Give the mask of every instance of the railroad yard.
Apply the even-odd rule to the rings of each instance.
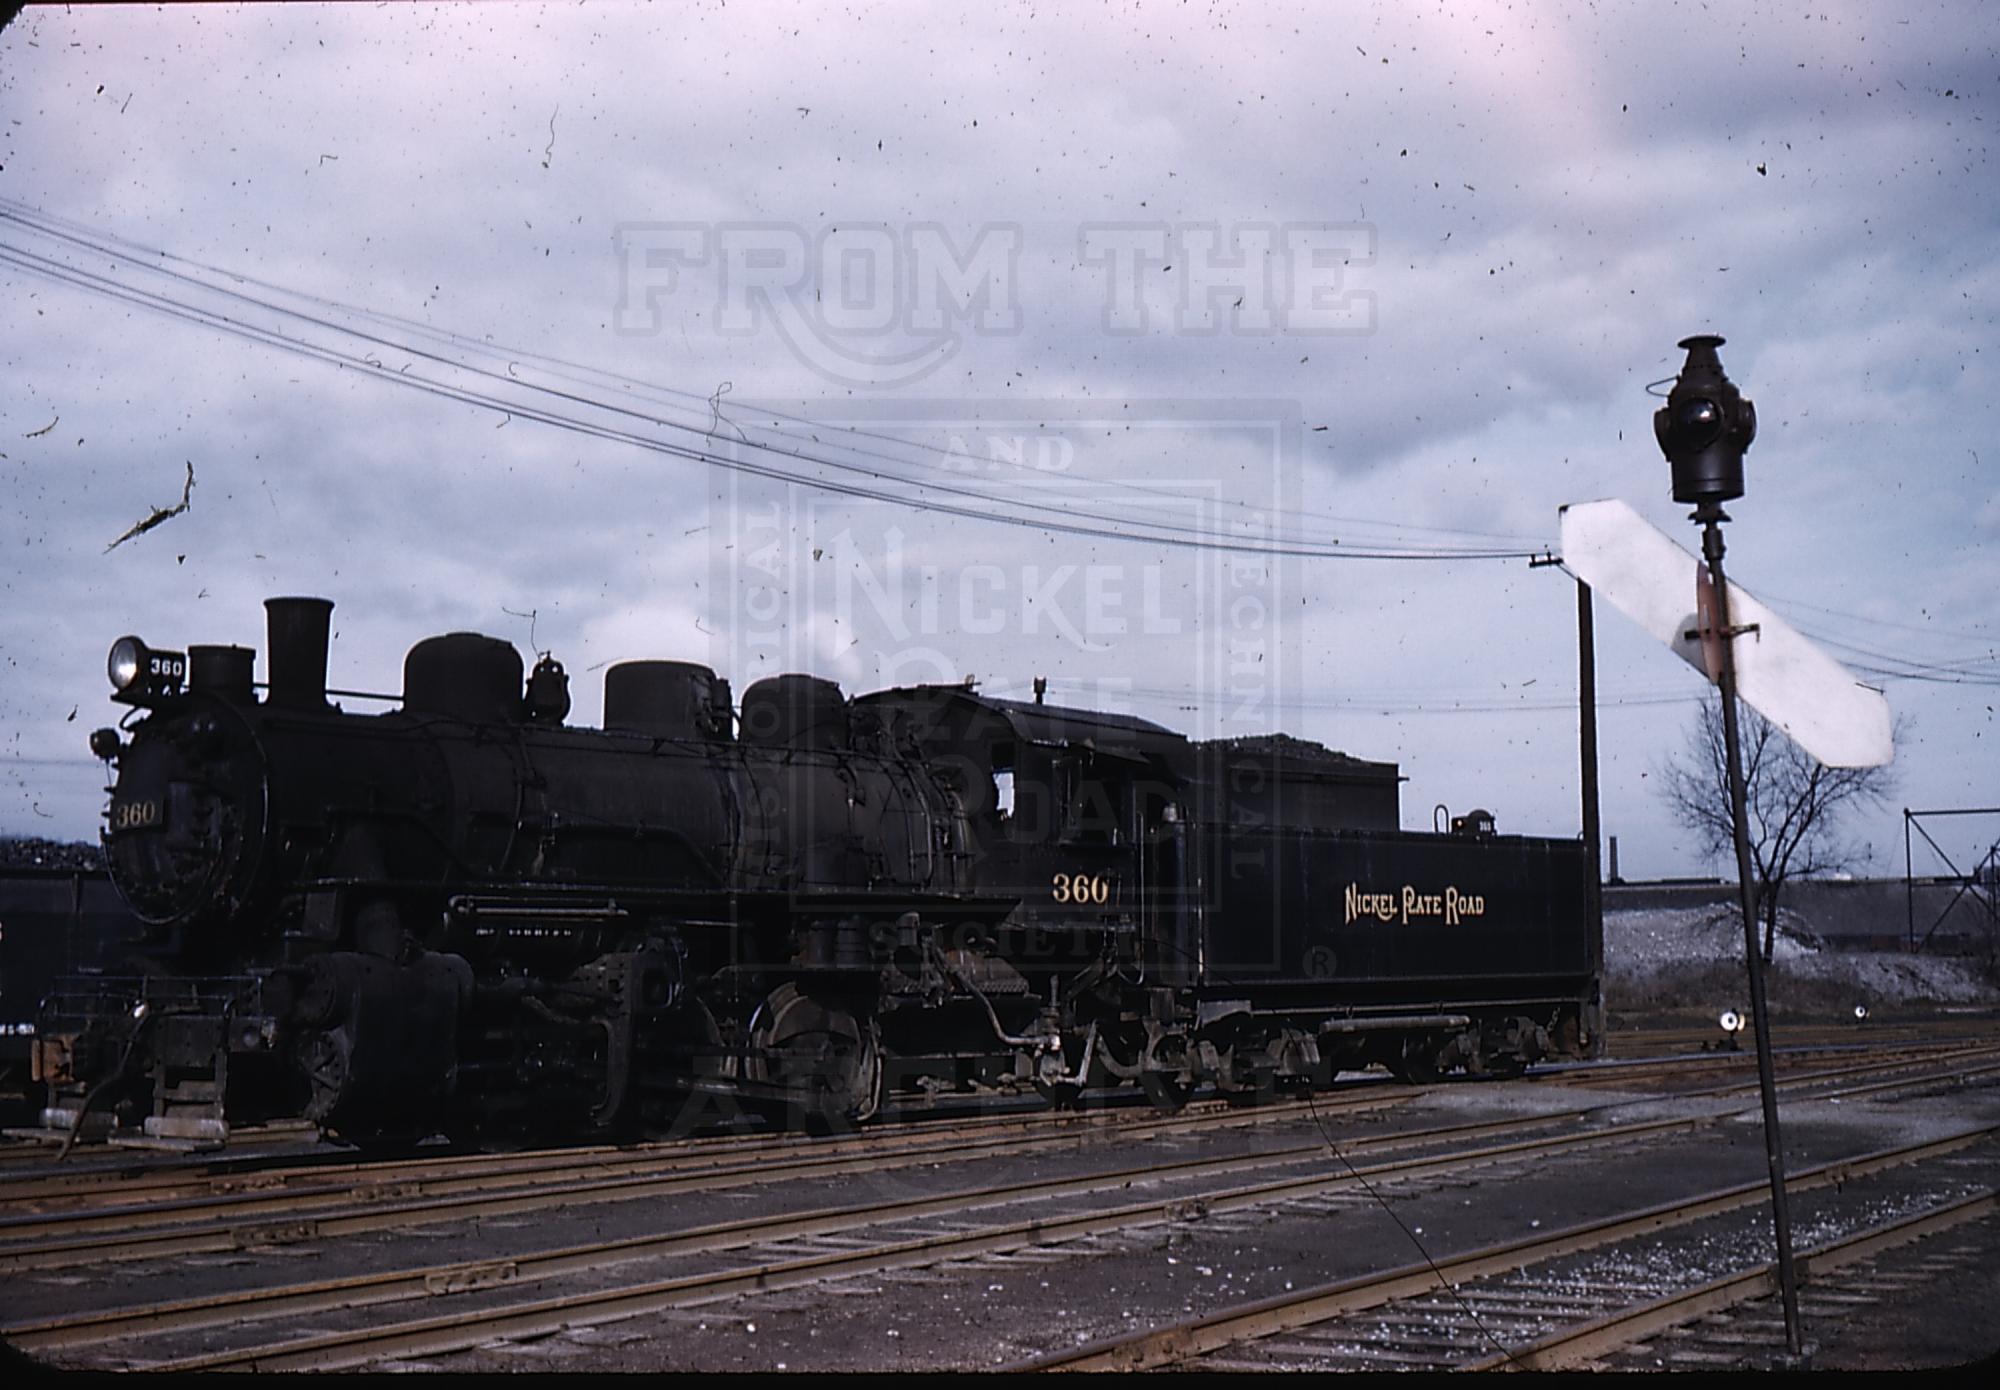
[[[9,1279],[5,1340],[46,1365],[95,1368],[510,1370],[805,1370],[1203,1367],[1216,1369],[1596,1366],[1627,1369],[1769,1365],[1781,1349],[1753,1058],[1688,1030],[1617,1033],[1606,1062],[1538,1069],[1518,1081],[1405,1086],[1375,1074],[1345,1074],[1333,1090],[1244,1108],[1199,1099],[1173,1117],[1138,1106],[938,1117],[849,1135],[712,1134],[611,1148],[468,1154],[429,1150],[369,1163],[317,1143],[302,1129],[243,1134],[223,1153],[185,1157],[80,1149],[58,1166],[45,1146],[10,1145],[0,1166],[0,1269]],[[1990,1320],[1950,1313],[1981,1308],[2000,1265],[2000,1030],[1990,1018],[1781,1029],[1775,1033],[1806,1328],[1818,1368],[1955,1364],[1993,1351]]]
[[[0,413],[6,603],[0,623],[0,1386],[160,1372],[483,1375],[1923,1371],[2000,1366],[2000,804],[1994,793],[2000,498],[1991,482],[1997,214],[1987,139],[2000,115],[1991,7],[1563,6],[1113,6],[64,6],[0,2],[0,277],[14,387]]]

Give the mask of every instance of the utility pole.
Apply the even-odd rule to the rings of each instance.
[[[1590,971],[1592,979],[1601,983],[1603,976],[1603,902],[1594,641],[1593,598],[1589,585],[1577,580],[1579,655],[1579,727],[1582,836],[1586,845],[1588,881],[1588,909],[1592,926]],[[1604,1004],[1600,993],[1594,1004],[1588,1055],[1604,1056]]]
[[[1591,925],[1590,978],[1601,983],[1603,972],[1603,919],[1598,748],[1597,743],[1593,603],[1590,586],[1579,577],[1577,581],[1577,616],[1579,659],[1578,695],[1579,701],[1580,832],[1586,849],[1587,894],[1586,907]],[[1587,1053],[1593,1056],[1604,1055],[1602,994],[1592,1001],[1592,1013],[1581,1022],[1589,1034]],[[1560,564],[1561,559],[1553,554],[1529,559],[1530,569]]]

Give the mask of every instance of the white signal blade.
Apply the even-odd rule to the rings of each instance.
[[[1730,624],[1757,630],[1740,634],[1732,643],[1739,696],[1821,763],[1835,768],[1885,765],[1893,756],[1890,710],[1881,691],[1858,682],[1851,673],[1732,581],[1727,585]],[[1562,567],[1707,676],[1698,626],[1696,586],[1702,563],[1620,500],[1565,505],[1561,510]]]

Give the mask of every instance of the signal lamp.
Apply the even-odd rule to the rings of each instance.
[[[1724,373],[1715,350],[1726,340],[1715,335],[1696,335],[1679,343],[1688,355],[1665,406],[1655,413],[1656,438],[1671,467],[1675,501],[1712,507],[1744,495],[1743,456],[1757,434],[1754,404],[1743,396]]]

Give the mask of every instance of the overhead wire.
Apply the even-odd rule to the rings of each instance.
[[[584,366],[529,349],[478,338],[404,316],[357,306],[231,269],[157,249],[0,196],[0,217],[86,249],[109,255],[113,246],[148,260],[170,261],[369,321],[392,326],[439,343],[483,354],[510,365],[523,361],[540,362],[558,378],[578,383],[591,378],[655,397],[667,397],[686,402],[686,408],[710,415],[710,427],[699,432],[712,436],[719,414],[718,394],[687,391],[599,368]],[[1339,516],[1290,507],[1287,518],[1314,518],[1337,524],[1513,542],[1536,554],[1547,548],[1540,540],[1513,534]],[[813,430],[830,430],[947,459],[964,459],[951,447],[846,425],[834,427],[760,403],[757,414]],[[1183,495],[1120,479],[1095,479],[1091,482],[1157,500],[1183,502]],[[1254,512],[1264,510],[1261,505],[1236,498],[1203,499],[1213,505]],[[246,297],[182,272],[163,271],[206,289]],[[1004,458],[979,461],[1026,471],[1040,471],[1020,461]],[[864,457],[903,462],[899,457],[835,443]],[[720,417],[739,431],[746,422],[738,416]],[[692,425],[662,420],[672,428],[693,429]],[[257,300],[275,312],[293,312]]]
[[[382,361],[291,335],[0,241],[0,262],[38,276],[460,403],[753,476],[855,498],[987,522],[1088,537],[1275,557],[1417,560],[1518,560],[1547,550],[1365,548],[1235,536],[1198,527],[992,493],[930,478],[912,478],[761,440],[738,440],[757,454],[863,476],[882,486],[848,483],[656,438],[412,373],[408,366],[393,372]],[[521,379],[512,372],[479,367],[160,266],[145,270],[320,329],[563,402],[715,440],[716,421],[707,428]],[[430,339],[486,352],[474,339],[404,318],[361,309],[101,233],[101,243],[68,221],[0,197],[0,218],[97,255],[130,254],[179,262],[374,321],[386,321]],[[1978,668],[2000,659],[1992,653],[1957,662],[1926,662],[1866,648],[1837,637],[1814,634],[1831,646],[1890,665],[1862,665],[1861,671],[1878,677],[1976,685],[2000,684]],[[703,397],[585,367],[585,371],[620,383],[714,406],[715,396]],[[964,506],[892,490],[896,484],[967,499]],[[1468,712],[1528,708],[1522,704],[1458,704]],[[1909,627],[1800,603],[1831,616]],[[1120,484],[1153,500],[1179,500],[1153,489]],[[526,357],[570,370],[576,365],[528,351]],[[913,442],[859,430],[864,437],[906,445]],[[766,411],[793,424],[812,425],[804,418]],[[742,437],[742,421],[730,416],[731,427]],[[901,462],[844,445],[851,452]],[[1449,528],[1404,528],[1451,533]]]
[[[1321,545],[1274,540],[1257,543],[1204,528],[1110,514],[1068,504],[1043,502],[930,479],[914,479],[764,440],[723,441],[731,449],[738,441],[761,454],[982,502],[988,510],[956,506],[783,470],[759,470],[740,458],[578,421],[556,409],[526,408],[515,402],[411,373],[408,365],[394,372],[375,359],[306,340],[20,247],[0,242],[0,251],[18,268],[263,343],[288,347],[406,386],[561,427],[582,426],[586,432],[735,470],[776,477],[798,485],[975,519],[1097,537],[1275,556],[1393,560],[1481,560],[1525,558],[1534,551],[1493,548],[1345,548],[1337,540]],[[147,266],[150,272],[389,351],[400,352],[518,390],[714,440],[712,430],[463,362],[190,277],[184,272]],[[0,205],[0,219],[32,227],[33,223]],[[81,241],[74,234],[36,229],[71,244]],[[1083,528],[1070,519],[1078,516],[1105,524]],[[992,511],[996,506],[1047,517]]]
[[[2000,640],[2000,634],[1990,632],[1982,633],[1902,622],[1832,609],[1803,600],[1775,595],[1765,595],[1771,601],[1783,603],[1787,608],[1808,610],[1843,620],[1913,632],[1940,639],[1956,639],[1979,642]]]
[[[285,336],[281,333],[130,286],[0,243],[0,263],[238,336],[357,371],[414,390],[596,438],[618,442],[737,472],[829,492],[913,509],[1032,529],[1103,539],[1263,556],[1393,560],[1521,559],[1520,551],[1377,551],[1304,545],[1253,543],[1188,528],[1141,522],[1152,530],[1115,529],[1118,524],[1133,525],[1128,518],[1109,518],[1111,526],[1086,526],[1062,517],[1102,515],[1078,509],[988,496],[977,491],[927,483],[920,486],[1002,505],[1057,512],[1047,517],[1021,516],[901,494],[879,488],[815,477],[603,425],[387,367],[383,362]],[[855,472],[851,466],[763,445],[757,449]],[[617,414],[635,414],[616,407],[598,406]],[[543,394],[567,395],[540,387]],[[493,374],[463,367],[477,375]]]

